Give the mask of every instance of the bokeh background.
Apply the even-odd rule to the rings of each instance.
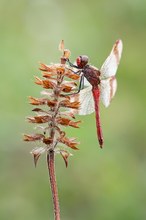
[[[60,54],[58,50],[58,45],[61,39],[65,39],[65,44],[72,52],[72,62],[79,54],[87,54],[90,58],[90,62],[99,68],[109,53],[115,40],[119,38],[123,39],[124,49],[122,59],[117,73],[118,89],[116,96],[110,107],[106,110],[101,104],[101,117],[105,141],[104,149],[102,151],[98,146],[96,135],[94,114],[84,117],[76,117],[82,120],[81,129],[68,129],[69,136],[76,136],[81,143],[78,151],[74,152],[74,156],[70,158],[69,167],[66,169],[60,156],[56,156],[56,165],[62,220],[124,220],[146,220],[146,130],[145,126],[146,118],[146,73],[145,69],[146,61],[146,0],[125,0],[121,1],[111,0],[89,0],[60,1],[56,0],[0,0],[0,73],[0,101],[1,105],[0,112],[0,220],[27,220],[53,219],[51,199],[45,155],[41,158],[35,170],[33,161],[29,153],[34,146],[22,142],[22,134],[33,131],[33,127],[25,122],[25,117],[31,114],[31,107],[28,103],[27,96],[40,97],[41,88],[33,83],[33,75],[41,76],[38,69],[39,61],[47,63],[59,61]]]

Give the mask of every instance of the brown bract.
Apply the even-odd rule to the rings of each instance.
[[[63,150],[61,150],[60,153],[62,157],[64,160],[66,167],[68,166],[68,160],[69,156],[73,155],[71,154],[67,151]]]
[[[42,153],[50,151],[59,152],[63,158],[67,167],[68,163],[68,159],[71,154],[65,148],[69,148],[75,150],[79,149],[77,147],[78,143],[75,138],[68,138],[62,128],[69,126],[75,128],[79,128],[80,121],[75,121],[75,115],[73,110],[78,110],[80,106],[78,95],[79,94],[71,95],[67,93],[74,93],[77,89],[77,81],[80,76],[74,74],[72,70],[66,65],[66,59],[68,59],[70,55],[70,50],[64,49],[64,45],[62,42],[59,49],[62,51],[61,64],[55,64],[48,65],[40,63],[40,69],[42,73],[42,78],[35,76],[35,84],[39,85],[45,89],[41,94],[44,96],[40,98],[29,97],[29,103],[38,107],[31,110],[37,115],[27,117],[28,122],[38,124],[37,126],[40,131],[35,134],[24,134],[24,141],[31,142],[35,142],[39,141],[39,147],[35,147],[31,152],[34,158],[35,166],[39,158]]]
[[[36,123],[40,124],[41,123],[45,123],[51,120],[51,117],[47,115],[38,115],[40,116],[28,117],[27,116],[28,122],[32,123]]]
[[[80,143],[75,141],[77,140],[74,138],[68,138],[64,136],[65,137],[62,137],[58,138],[58,142],[62,143],[75,150],[79,150],[78,149],[76,146]]]
[[[24,141],[36,141],[41,140],[45,137],[44,136],[43,134],[35,134],[29,135],[25,134],[24,137]]]
[[[77,109],[79,109],[80,105],[80,102],[78,101],[73,101],[71,102],[70,100],[66,99],[67,100],[63,100],[60,102],[60,106],[68,108]],[[78,100],[78,98],[75,99]]]
[[[46,104],[48,100],[45,98],[35,98],[31,96],[29,96],[29,103],[33,105],[42,105]]]
[[[56,83],[52,81],[47,79],[48,80],[41,80],[40,78],[36,77],[34,78],[36,79],[35,83],[42,86],[43,88],[48,89],[52,89],[56,87]]]
[[[78,124],[82,122],[81,121],[77,121],[75,122],[67,118],[60,117],[59,116],[56,120],[58,124],[66,126],[71,126],[75,128],[79,128]]]

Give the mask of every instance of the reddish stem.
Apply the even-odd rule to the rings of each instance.
[[[54,209],[54,214],[55,220],[60,220],[60,212],[59,203],[58,194],[57,185],[55,171],[55,164],[54,151],[52,150],[50,150],[47,155],[47,161],[49,173],[50,182],[52,194]]]

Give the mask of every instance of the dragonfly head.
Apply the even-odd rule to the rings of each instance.
[[[89,58],[88,60],[88,56],[84,55],[82,56],[77,57],[76,62],[78,67],[80,68],[84,68],[85,65],[86,67],[86,63],[87,65]]]

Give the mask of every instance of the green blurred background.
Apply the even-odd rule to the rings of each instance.
[[[103,151],[98,146],[96,135],[94,114],[86,117],[78,117],[82,122],[80,129],[68,129],[69,136],[76,136],[81,143],[78,151],[74,152],[74,156],[70,158],[69,168],[65,168],[63,160],[57,155],[56,164],[62,220],[132,220],[142,220],[146,219],[146,131],[145,127],[146,117],[146,75],[145,71],[146,29],[146,1],[138,0],[109,1],[103,0],[82,0],[78,1],[40,0],[0,0],[0,65],[1,69],[0,84],[1,100],[0,115],[1,119],[0,138],[1,142],[0,147],[0,220],[27,220],[53,219],[51,199],[45,156],[40,159],[37,169],[34,168],[33,161],[29,153],[34,146],[22,142],[22,133],[28,133],[33,130],[32,126],[25,122],[25,117],[32,114],[31,107],[28,103],[27,96],[40,97],[41,88],[33,83],[35,75],[40,76],[38,69],[39,61],[47,63],[59,61],[60,54],[58,50],[58,45],[61,39],[65,39],[65,44],[72,52],[72,62],[79,54],[87,54],[90,58],[91,63],[98,67],[100,67],[110,51],[115,40],[119,38],[123,39],[124,49],[122,59],[117,73],[118,89],[116,96],[110,107],[106,110],[101,104],[101,116],[105,142]]]

